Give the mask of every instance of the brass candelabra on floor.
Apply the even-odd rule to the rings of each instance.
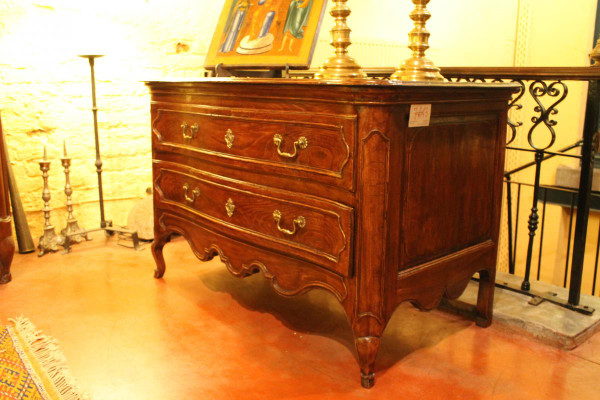
[[[413,52],[411,57],[403,62],[403,63],[390,78],[391,80],[412,81],[443,81],[443,76],[439,73],[440,69],[434,66],[433,62],[425,57],[425,52],[429,47],[428,42],[430,35],[425,26],[427,21],[431,16],[430,12],[427,9],[427,5],[431,0],[412,0],[415,7],[410,16],[414,23],[414,27],[409,34],[409,47]]]
[[[55,234],[54,226],[51,225],[50,220],[50,214],[52,210],[50,207],[50,203],[51,195],[48,184],[48,179],[49,175],[48,172],[51,164],[47,157],[46,147],[44,147],[43,159],[39,161],[40,169],[42,171],[42,175],[44,186],[42,196],[44,203],[43,211],[45,220],[43,233],[39,240],[38,249],[39,250],[38,255],[40,257],[47,253],[57,251],[59,245],[63,245],[65,240],[63,236]]]
[[[71,196],[73,192],[70,182],[70,172],[71,158],[67,157],[66,142],[63,142],[63,157],[61,158],[61,162],[64,169],[65,177],[65,187],[64,191],[67,199],[66,205],[68,214],[67,219],[67,224],[65,228],[61,230],[61,235],[71,242],[79,243],[85,240],[89,240],[87,233],[84,229],[79,227],[77,219],[73,215],[73,204]]]
[[[347,48],[351,44],[350,37],[351,31],[346,22],[347,17],[352,13],[350,9],[346,4],[347,0],[334,0],[334,5],[330,13],[335,19],[335,26],[331,31],[332,39],[331,44],[335,49],[335,55],[326,61],[315,75],[315,79],[329,79],[334,80],[358,78],[365,78],[366,75],[352,57],[349,56]]]

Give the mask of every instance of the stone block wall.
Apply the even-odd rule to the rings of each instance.
[[[49,181],[51,192],[52,222],[58,230],[64,227],[66,218],[63,169],[60,163],[64,141],[72,158],[71,177],[76,216],[84,227],[99,227],[99,212],[89,63],[86,59],[77,57],[78,54],[106,54],[95,64],[99,129],[106,217],[121,225],[126,225],[128,212],[151,184],[151,170],[149,96],[143,80],[202,76],[205,53],[221,6],[220,2],[174,0],[166,2],[140,0],[91,2],[70,0],[45,0],[37,1],[5,0],[0,3],[0,106],[7,146],[29,224],[34,237],[41,235],[43,223],[41,192],[43,183],[37,161],[42,157],[44,145],[52,162]]]

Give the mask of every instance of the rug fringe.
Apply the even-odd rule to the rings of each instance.
[[[46,372],[57,390],[64,400],[89,400],[89,397],[81,392],[74,379],[68,370],[66,359],[62,352],[58,346],[58,340],[41,333],[29,319],[21,316],[10,320],[21,337],[27,344],[40,363],[40,365]]]

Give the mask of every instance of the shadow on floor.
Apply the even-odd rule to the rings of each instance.
[[[309,335],[316,335],[329,338],[342,344],[356,357],[353,334],[343,308],[334,295],[320,288],[296,297],[283,297],[274,292],[269,283],[261,273],[242,279],[232,276],[219,261],[215,260],[205,264],[198,261],[201,273],[198,277],[201,284],[210,291],[227,294],[246,310],[270,314],[290,330]],[[472,325],[472,321],[456,316],[447,315],[439,311],[421,312],[406,302],[395,311],[382,337],[382,342],[376,365],[376,371],[384,371],[412,353],[424,348],[431,347],[460,331]],[[172,283],[181,294],[206,309],[214,305],[206,304],[206,298],[198,294],[198,281],[178,280]]]

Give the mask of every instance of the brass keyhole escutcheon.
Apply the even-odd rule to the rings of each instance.
[[[236,207],[232,199],[230,198],[229,198],[226,203],[225,207],[227,215],[231,218],[233,215]]]
[[[227,147],[230,149],[233,147],[235,137],[231,129],[228,129],[226,132],[225,136],[224,136]]]

